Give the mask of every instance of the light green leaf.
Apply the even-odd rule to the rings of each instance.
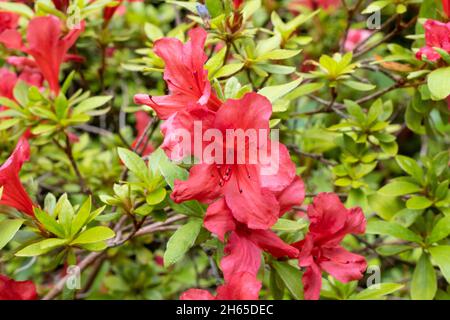
[[[439,241],[447,237],[450,233],[450,216],[446,216],[439,220],[433,228],[427,240],[427,242],[431,244]]]
[[[144,26],[144,30],[147,37],[153,42],[163,37],[164,37],[164,35],[160,28],[155,25],[151,23],[147,22]]]
[[[23,220],[19,219],[11,220],[12,219],[8,219],[0,222],[0,250],[6,246],[13,238],[22,225],[23,224]]]
[[[230,76],[235,74],[241,70],[243,68],[244,64],[245,63],[233,63],[231,64],[227,64],[222,67],[215,73],[213,77],[216,78],[221,78]]]
[[[290,293],[295,299],[299,300],[303,300],[303,287],[301,279],[302,277],[302,272],[298,269],[285,262],[272,261],[272,265],[288,289]]]
[[[379,284],[373,285],[365,289],[358,293],[351,296],[349,300],[371,300],[378,299],[384,296],[392,293],[399,290],[405,286],[401,284],[391,283],[381,283]]]
[[[412,196],[406,203],[406,207],[409,209],[417,209],[415,210],[425,209],[431,206],[433,203],[431,200],[425,197],[421,196]]]
[[[80,234],[77,238],[70,243],[71,245],[84,244],[94,243],[107,240],[112,238],[115,236],[115,232],[109,228],[104,226],[99,226],[86,230]]]
[[[278,231],[291,232],[295,232],[303,229],[308,225],[306,221],[302,219],[296,220],[291,220],[280,218],[272,227],[272,229]]]
[[[409,182],[403,181],[394,181],[384,186],[380,189],[377,191],[381,194],[388,196],[399,196],[403,195],[416,193],[422,190],[421,186]]]
[[[415,233],[408,229],[398,224],[393,222],[377,221],[372,220],[367,224],[366,233],[369,234],[374,234],[391,236],[408,241],[419,243],[423,242],[422,241],[421,237]]]
[[[445,68],[441,68],[436,70],[432,72],[428,75],[428,87],[433,97],[438,100],[442,100],[450,96],[450,66]]]
[[[434,247],[429,248],[429,251],[433,260],[439,267],[447,282],[450,283],[450,248],[449,244],[444,246],[440,246]]]
[[[39,208],[34,208],[34,210],[35,216],[38,220],[44,227],[47,231],[49,231],[55,235],[60,238],[64,238],[65,236],[64,230],[62,226],[58,224],[56,220],[46,212],[42,210]]]
[[[413,177],[419,182],[423,181],[423,177],[424,175],[423,170],[417,163],[414,159],[401,155],[397,155],[395,159],[397,163],[402,169],[404,171]]]
[[[437,289],[436,276],[435,271],[426,253],[422,253],[414,271],[412,280],[411,285],[411,298],[414,300],[432,300],[436,293]]]
[[[162,188],[159,188],[146,196],[146,200],[147,204],[151,205],[155,205],[161,203],[165,198],[167,193],[166,189]]]
[[[269,99],[272,103],[290,92],[299,86],[299,84],[303,81],[302,77],[288,83],[280,85],[272,86],[265,87],[258,91],[258,93],[264,96]]]
[[[0,2],[0,9],[4,11],[13,12],[21,15],[26,17],[30,19],[34,16],[34,13],[32,9],[28,6],[22,3],[6,2]]]
[[[167,244],[166,250],[164,254],[164,266],[167,267],[179,261],[187,252],[194,244],[200,232],[202,225],[203,221],[200,219],[192,219],[175,232],[169,240]]]
[[[95,96],[84,100],[73,109],[73,115],[75,115],[88,112],[102,106],[106,103],[112,99],[112,96]]]
[[[134,174],[143,182],[149,182],[150,180],[149,172],[147,166],[142,158],[135,153],[127,149],[123,148],[118,148],[118,153],[120,158],[127,168]]]
[[[349,80],[342,82],[346,86],[358,91],[370,91],[376,88],[376,85],[360,82]]]
[[[46,239],[30,245],[24,248],[15,254],[17,256],[27,257],[34,256],[38,256],[46,253],[52,251],[52,250],[64,245],[67,243],[67,239],[49,238],[51,239]]]

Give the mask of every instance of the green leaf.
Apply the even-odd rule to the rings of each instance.
[[[164,35],[160,28],[151,23],[147,22],[144,26],[144,31],[147,37],[153,42],[163,37],[164,37]]]
[[[291,220],[280,218],[272,227],[273,230],[287,232],[295,232],[303,229],[308,225],[306,221],[302,219],[294,221],[295,220]]]
[[[383,0],[379,1],[376,1],[372,3],[363,11],[361,12],[364,14],[368,14],[380,11],[385,7],[391,3],[391,1],[387,0]]]
[[[288,289],[290,293],[295,299],[299,300],[303,300],[303,287],[301,279],[302,277],[302,272],[298,269],[285,262],[272,261],[272,265]]]
[[[64,238],[65,236],[64,230],[62,226],[58,224],[56,220],[46,212],[42,210],[39,208],[34,208],[34,210],[35,216],[38,220],[44,227],[47,231],[49,231],[56,236],[60,238]]]
[[[435,271],[426,253],[422,253],[414,271],[412,280],[411,285],[411,298],[414,300],[432,300],[436,293],[437,289],[436,276]]]
[[[428,75],[428,87],[433,97],[438,100],[442,100],[446,98],[450,95],[450,66],[445,68],[441,68],[436,70],[432,72]]]
[[[104,226],[99,226],[86,230],[80,234],[77,238],[70,243],[71,245],[84,244],[94,243],[107,240],[112,238],[115,236],[115,232],[109,228]]]
[[[450,233],[450,216],[446,216],[439,220],[433,228],[429,236],[428,237],[427,242],[430,244],[437,242],[447,237]]]
[[[159,170],[164,177],[169,186],[173,189],[174,187],[174,182],[176,179],[181,180],[185,180],[189,177],[188,171],[178,166],[170,161],[165,153],[162,149],[158,149],[153,152],[149,160],[150,164],[154,170]]]
[[[393,222],[377,221],[372,220],[367,224],[366,233],[369,234],[374,234],[391,236],[408,241],[419,243],[423,242],[422,241],[421,237],[415,233],[408,229],[398,224]]]
[[[263,54],[256,59],[259,60],[282,60],[287,59],[293,57],[297,55],[302,51],[300,50],[290,50],[280,49],[276,49],[269,52]]]
[[[376,85],[360,82],[349,80],[342,82],[346,86],[358,91],[370,91],[376,88]]]
[[[179,261],[194,244],[201,229],[202,225],[202,219],[192,219],[187,223],[177,230],[168,241],[166,250],[164,254],[164,266],[167,267]]]
[[[21,15],[26,17],[30,19],[35,15],[32,9],[28,6],[22,3],[6,2],[0,2],[0,9],[4,11],[13,12]]]
[[[0,250],[4,248],[13,238],[22,225],[23,224],[23,220],[17,219],[13,220],[9,219],[5,220],[0,222]]]
[[[379,284],[373,285],[365,289],[358,293],[351,296],[349,300],[371,300],[378,299],[384,296],[392,293],[399,290],[405,286],[401,284],[391,283],[381,283]]]
[[[67,240],[66,239],[50,238],[51,239],[46,239],[30,245],[24,248],[15,254],[17,256],[28,257],[41,255],[51,251],[57,248],[66,244]]]
[[[402,169],[404,171],[414,178],[419,182],[423,181],[424,174],[423,170],[417,163],[414,159],[401,155],[397,155],[395,159],[397,163]]]
[[[439,267],[441,271],[447,282],[448,283],[450,283],[450,246],[446,245],[445,246],[441,246],[433,247],[429,248],[429,251],[433,260]]]
[[[382,245],[376,248],[376,252],[383,256],[389,256],[396,255],[403,252],[413,249],[413,247],[406,245]]]
[[[73,220],[70,234],[73,236],[77,234],[84,226],[87,222],[89,218],[91,211],[91,197],[89,196],[87,200],[86,200],[78,211]]]
[[[368,201],[371,208],[376,214],[385,220],[389,220],[399,211],[404,207],[402,200],[397,197],[387,196],[379,193],[375,193],[368,196]]]
[[[214,74],[221,68],[224,63],[225,56],[226,52],[226,47],[224,47],[218,52],[214,55],[206,62],[205,67],[208,71],[208,75],[209,79],[213,78]]]
[[[269,99],[272,103],[290,92],[299,86],[299,84],[303,81],[302,77],[288,83],[280,85],[272,86],[265,87],[258,91],[258,93],[264,96]]]
[[[167,193],[166,189],[162,188],[159,188],[146,196],[146,200],[147,204],[151,205],[155,205],[161,203],[165,198]]]
[[[221,78],[230,76],[235,74],[241,70],[243,68],[244,64],[245,63],[234,63],[230,64],[227,64],[222,67],[214,74],[214,78]]]
[[[212,18],[219,16],[223,11],[222,1],[212,0],[206,0],[205,3],[210,14]]]
[[[143,182],[150,182],[150,177],[148,168],[143,159],[135,153],[127,149],[118,147],[118,154],[120,158],[127,168],[138,178]]]
[[[106,103],[112,99],[112,96],[95,96],[84,100],[73,109],[73,115],[75,115],[88,112],[97,108],[104,105]]]
[[[71,229],[72,221],[74,214],[74,210],[72,206],[67,197],[67,194],[63,194],[58,201],[55,207],[55,211],[54,216],[58,216],[60,225],[63,227],[66,235],[69,235]]]
[[[394,181],[384,186],[380,189],[377,191],[381,194],[388,196],[401,196],[403,195],[416,193],[422,190],[421,186],[409,182],[403,181]]]
[[[415,210],[425,209],[429,207],[433,204],[433,201],[425,197],[421,196],[412,196],[406,203],[406,207],[409,209],[417,209]]]
[[[307,95],[319,90],[324,87],[325,83],[308,83],[306,84],[300,85],[299,87],[295,89],[285,96],[285,99],[289,100],[293,100],[299,97]]]
[[[2,131],[10,128],[14,126],[20,122],[22,120],[19,118],[13,118],[9,119],[2,119],[0,122],[0,131]]]

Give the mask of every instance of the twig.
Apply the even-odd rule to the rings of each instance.
[[[303,156],[317,160],[329,166],[333,166],[337,164],[336,163],[323,157],[323,155],[319,154],[314,154],[301,151],[300,151],[299,147],[295,145],[290,144],[286,146],[288,147],[288,149],[294,153],[299,156]]]
[[[172,223],[186,218],[186,216],[181,215],[177,215],[168,219],[164,222],[158,222],[143,228],[134,234],[133,238],[158,231]],[[108,244],[108,247],[104,250],[100,252],[94,252],[89,254],[77,264],[77,266],[81,272],[93,263],[104,254],[107,249],[115,246],[114,239],[113,242]],[[64,275],[55,285],[41,300],[50,300],[56,297],[63,290],[67,280],[70,275]],[[121,241],[129,236],[125,235]]]

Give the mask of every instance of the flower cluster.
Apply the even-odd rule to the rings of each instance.
[[[439,60],[442,56],[433,48],[438,48],[450,53],[450,23],[444,23],[434,20],[427,20],[424,25],[425,31],[425,37],[426,45],[417,52],[416,56],[419,60],[425,57],[430,61],[435,62]]]
[[[341,203],[331,196],[330,207],[324,207],[312,225],[318,224],[318,229],[337,237],[327,242],[315,242],[314,227],[305,240],[310,246],[316,245],[318,249],[308,248],[301,242],[291,246],[282,241],[270,228],[291,208],[302,203],[305,197],[305,188],[302,179],[298,176],[286,146],[278,142],[273,143],[269,135],[269,122],[272,112],[272,105],[264,96],[254,93],[247,93],[242,98],[220,101],[212,89],[204,65],[207,59],[204,50],[207,32],[197,27],[189,32],[190,40],[184,44],[174,38],[164,38],[155,42],[155,51],[165,62],[164,78],[171,94],[157,98],[142,94],[135,95],[135,103],[145,104],[154,109],[160,118],[166,120],[162,127],[164,138],[163,148],[173,161],[189,156],[201,158],[202,162],[192,166],[188,180],[184,181],[176,180],[171,197],[176,202],[196,200],[209,205],[204,220],[204,227],[225,242],[225,256],[220,263],[226,284],[219,287],[216,299],[235,298],[257,299],[261,284],[256,279],[260,266],[262,251],[267,252],[275,258],[299,259],[300,266],[307,266],[315,270],[314,277],[305,272],[304,282],[313,284],[306,286],[308,298],[317,299],[317,271],[320,267],[327,271],[326,262],[310,260],[321,259],[332,261],[327,263],[358,263],[357,269],[339,278],[345,281],[358,279],[365,268],[364,258],[348,254],[338,245],[345,234],[364,231],[364,215],[355,208],[349,215]],[[191,152],[175,133],[180,127],[193,134],[195,121],[202,122],[202,130],[214,129],[224,134],[229,130],[253,130],[266,133],[246,140],[245,146],[223,140],[214,141],[215,151],[205,158],[203,149]],[[267,148],[269,162],[277,162],[277,171],[264,175],[264,169],[271,163],[250,162],[250,144],[256,144],[256,150]],[[182,299],[210,299],[215,298],[203,290],[192,289],[182,295]],[[322,230],[320,226],[322,216],[335,215],[333,230]],[[327,205],[328,195],[316,199],[310,210],[317,211],[317,206]],[[318,253],[324,246],[328,248],[329,258]],[[243,161],[239,162],[236,155],[240,151],[244,151]],[[232,162],[224,162],[223,156],[232,154]],[[191,138],[188,147],[196,142]],[[317,205],[319,200],[327,200]]]

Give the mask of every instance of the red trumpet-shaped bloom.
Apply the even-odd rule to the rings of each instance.
[[[37,295],[36,288],[33,282],[29,281],[16,281],[5,276],[0,274],[0,300],[33,300],[37,299]]]
[[[281,207],[276,195],[292,184],[295,178],[295,164],[291,161],[287,148],[283,145],[269,138],[269,121],[272,111],[272,107],[269,101],[264,97],[255,93],[248,93],[242,99],[226,101],[212,118],[206,113],[207,121],[202,122],[204,127],[209,126],[221,133],[221,139],[213,141],[216,147],[222,151],[222,156],[204,154],[202,162],[193,166],[190,171],[190,175],[187,181],[175,181],[175,187],[171,197],[177,202],[181,202],[194,199],[206,203],[211,203],[219,198],[223,197],[234,218],[248,227],[254,229],[267,229],[278,220]],[[251,139],[234,139],[238,132],[255,133]],[[226,136],[230,131],[236,133],[235,137]],[[272,168],[274,172],[269,172],[268,167]]]
[[[221,267],[226,281],[230,280],[234,274],[243,272],[252,274],[255,278],[260,266],[262,250],[269,253],[276,258],[286,257],[293,258],[297,258],[298,254],[297,249],[285,243],[273,232],[269,230],[260,230],[250,229],[244,224],[237,222],[223,199],[221,199],[209,206],[206,214],[204,224],[207,229],[218,236],[220,240],[224,241],[225,234],[230,233],[225,250],[226,255],[221,262]],[[288,192],[295,192],[293,189]]]
[[[450,18],[450,0],[442,0],[443,9],[447,17]]]
[[[147,126],[150,122],[151,121],[151,117],[144,111],[139,111],[135,113],[136,121],[137,138],[134,140],[131,147],[136,148],[138,143],[141,139],[144,134],[145,134],[145,130]],[[145,139],[139,146],[136,150],[137,152],[143,156],[144,156],[148,155],[154,151],[154,148],[151,142],[145,142]]]
[[[70,2],[69,0],[52,0],[52,1],[54,5],[59,11],[66,12],[69,6]]]
[[[207,59],[207,56],[204,51],[204,47],[207,36],[207,32],[200,28],[196,28],[189,31],[190,40],[184,44],[179,40],[174,38],[163,38],[155,42],[154,51],[157,55],[163,59],[165,63],[164,80],[166,81],[169,91],[169,95],[153,97],[145,94],[139,94],[135,95],[134,99],[137,104],[144,104],[153,108],[161,119],[165,120],[178,111],[185,109],[187,105],[199,104],[213,110],[217,110],[221,103],[212,90],[204,65]]]
[[[439,60],[441,57],[439,53],[433,47],[441,48],[450,54],[450,23],[444,23],[434,20],[427,20],[424,25],[425,31],[425,37],[426,45],[417,52],[416,57],[421,60],[424,55],[428,60],[435,62]]]
[[[29,59],[21,59],[22,65],[37,66],[47,82],[51,90],[57,95],[60,89],[59,78],[60,67],[64,61],[71,57],[68,52],[75,42],[84,28],[84,23],[78,28],[71,29],[64,37],[62,31],[62,23],[56,16],[51,16],[37,17],[33,18],[28,25],[27,34],[27,46],[23,45],[20,33],[16,30],[11,31],[5,36],[0,37],[0,42],[4,44],[11,49],[17,49],[29,54],[33,57],[34,61]]]
[[[182,300],[258,300],[259,292],[261,288],[261,282],[256,279],[253,275],[244,272],[242,273],[238,273],[232,276],[229,281],[217,288],[217,295],[214,296],[206,290],[198,289],[190,289],[183,293],[180,298]]]
[[[17,144],[15,149],[12,154],[0,168],[0,188],[3,188],[0,200],[0,205],[12,207],[30,216],[34,216],[33,209],[34,205],[20,181],[19,177],[19,173],[24,162],[29,160],[30,154],[30,147],[27,139],[24,135]]]
[[[307,268],[302,279],[304,287],[305,299],[312,300],[319,299],[322,280],[321,274],[324,270],[337,279],[342,282],[347,282],[360,279],[367,265],[364,257],[350,252],[343,248],[340,243],[347,234],[361,234],[365,232],[366,220],[361,208],[357,208],[346,209],[336,194],[328,193],[320,193],[309,206],[307,212],[310,222],[309,231],[304,240],[293,244],[292,245],[300,250],[299,259],[299,265]]]

